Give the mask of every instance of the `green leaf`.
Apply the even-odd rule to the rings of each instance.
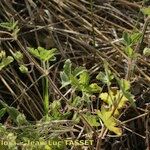
[[[11,20],[10,22],[4,22],[0,23],[0,26],[7,29],[9,31],[15,30],[15,28],[17,28],[18,21]]]
[[[130,34],[126,32],[123,33],[123,44],[128,47],[130,47],[134,44],[135,44],[139,41],[142,36],[142,33],[138,32],[134,31],[136,32],[134,32]]]
[[[13,54],[13,55],[15,59],[15,60],[20,62],[23,61],[23,54],[19,51],[18,51]]]
[[[70,84],[71,84],[70,78],[68,77],[64,71],[62,71],[61,73],[60,71],[61,84],[62,84],[61,88],[62,88]]]
[[[146,8],[142,8],[141,10],[144,15],[148,15],[149,17],[150,13],[150,7],[144,7]]]
[[[80,67],[76,67],[72,72],[72,75],[76,77],[83,73],[83,72],[87,70],[83,67],[79,66]]]
[[[6,112],[6,108],[2,108],[0,111],[0,118],[3,117]]]
[[[108,85],[109,87],[111,84],[111,79],[112,81],[114,77],[111,71],[112,70],[109,70],[108,66],[108,62],[106,61],[104,61],[104,65],[105,73],[101,72],[96,76],[97,79],[103,82],[103,83]]]
[[[108,81],[104,72],[100,72],[96,77],[96,79],[102,81],[103,83],[107,83]]]
[[[99,97],[100,99],[104,101],[104,102],[110,106],[111,105],[113,105],[114,96],[111,94],[111,95],[106,92],[102,93],[99,95]]]
[[[98,119],[97,116],[89,114],[89,113],[85,114],[83,116],[90,125],[90,126],[95,127],[96,127],[100,126],[100,123],[96,120]]]
[[[17,124],[19,125],[23,125],[28,123],[28,121],[26,119],[25,115],[21,113],[19,113],[16,119]]]
[[[57,49],[54,48],[50,50],[47,50],[41,47],[36,48],[38,49],[30,48],[29,46],[28,50],[33,56],[44,62],[47,61],[54,61],[55,60],[55,56],[54,56]]]
[[[130,36],[132,44],[136,44],[140,39],[142,37],[142,33],[138,32],[133,32],[133,34],[132,32]]]
[[[61,108],[61,104],[60,101],[56,100],[52,102],[50,106],[51,110],[56,110],[56,111]]]
[[[102,91],[101,87],[100,87],[95,83],[93,83],[89,85],[90,91],[93,93],[98,93]]]
[[[111,71],[109,70],[107,70],[107,74],[106,74],[102,72],[101,72],[96,76],[96,80],[97,79],[101,81],[105,84],[111,85],[109,84],[111,84],[111,80],[115,77],[111,74]]]
[[[77,96],[73,99],[73,103],[72,101],[71,106],[76,107],[77,107],[81,106],[82,102],[82,101],[81,97]]]
[[[13,63],[14,58],[13,60],[13,57],[9,56],[7,57],[2,59],[1,63],[0,64],[0,72],[4,67],[8,66],[12,61]]]
[[[150,48],[145,47],[143,51],[143,55],[146,56],[150,56]]]
[[[7,107],[7,111],[11,119],[15,122],[16,122],[17,117],[20,113],[16,108],[12,107]]]
[[[67,59],[64,64],[63,70],[65,74],[66,74],[69,78],[71,74],[71,70],[72,64],[70,60],[71,59]]]
[[[6,103],[0,100],[0,103],[4,106],[2,107],[6,108],[6,110],[9,115],[14,122],[16,122],[17,117],[20,113],[16,108],[8,106]]]
[[[86,71],[85,71],[81,73],[79,77],[79,84],[84,85],[82,86],[87,86],[89,83],[90,77],[88,72]]]
[[[133,49],[129,46],[125,47],[125,53],[126,53],[128,57],[132,58],[132,57],[134,53]]]
[[[22,65],[19,67],[19,70],[23,73],[28,73],[28,68],[26,66]]]
[[[129,90],[131,86],[129,81],[124,79],[121,79],[120,82],[120,88],[124,91],[128,91]]]
[[[134,97],[132,94],[131,94],[129,90],[130,90],[130,82],[124,79],[121,79],[120,81],[120,79],[116,77],[116,79],[124,96],[129,100],[133,107],[136,107],[134,100],[135,102]]]
[[[100,112],[98,109],[97,113],[99,117],[100,117],[104,124],[109,130],[113,132],[119,136],[123,135],[122,134],[122,132],[121,128],[117,127],[118,125],[118,123],[112,115],[112,111],[110,111],[102,107]]]
[[[78,79],[72,75],[70,75],[70,77],[71,85],[78,89],[80,89],[80,85]]]
[[[123,35],[123,43],[127,46],[129,46],[131,43],[132,42],[130,37],[128,33],[126,32],[124,32]]]
[[[47,50],[41,47],[37,47],[39,48],[37,49],[39,53],[39,56],[40,60],[45,61],[55,61],[55,57],[54,57],[56,50],[55,48],[51,49],[52,50]]]

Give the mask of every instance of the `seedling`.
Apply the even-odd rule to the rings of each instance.
[[[18,21],[14,21],[14,19],[13,19],[9,22],[4,22],[0,23],[0,25],[1,27],[7,29],[10,33],[11,31],[11,37],[12,35],[13,39],[17,40],[18,33],[20,30],[18,26]]]
[[[46,73],[47,71],[48,73],[49,65],[49,61],[54,61],[56,59],[54,55],[55,55],[56,49],[54,48],[50,50],[45,49],[41,47],[36,48],[38,49],[30,48],[28,48],[29,52],[35,57],[41,61],[41,65]],[[48,120],[49,118],[49,82],[47,77],[46,75],[43,79],[42,84],[43,82],[43,97],[44,103],[45,119]]]

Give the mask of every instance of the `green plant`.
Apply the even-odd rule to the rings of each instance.
[[[138,44],[142,37],[142,33],[135,31],[134,30],[131,34],[124,32],[123,35],[123,42],[124,46],[123,48],[125,53],[128,57],[127,62],[127,68],[126,79],[129,80],[130,80],[131,76],[132,77],[135,67],[135,63],[139,55],[138,50],[137,51]]]
[[[0,23],[0,27],[1,27],[6,29],[10,32],[12,33],[6,33],[9,34],[14,38],[12,39],[17,40],[18,34],[18,33],[20,30],[18,26],[18,21],[14,21],[14,19],[13,19],[11,20],[9,21],[11,22],[4,22]]]
[[[122,133],[121,129],[115,126],[119,125],[118,124],[117,120],[116,120],[119,115],[121,110],[125,107],[127,102],[130,101],[133,105],[134,103],[134,98],[132,94],[130,92],[130,82],[124,79],[120,79],[111,73],[111,72],[108,67],[108,63],[106,62],[104,62],[104,67],[105,73],[101,72],[97,75],[97,79],[101,81],[105,84],[106,84],[108,88],[108,92],[104,92],[100,93],[99,97],[104,103],[101,107],[101,111],[98,110],[97,112],[98,116],[102,119],[106,127],[111,131],[117,134],[117,135],[121,135]],[[114,78],[117,80],[119,87],[120,90],[115,89],[114,91],[111,87],[111,82]],[[106,105],[107,107],[104,106]]]
[[[28,120],[27,122],[25,115],[24,117],[24,114],[20,113],[16,108],[9,106],[4,102],[0,100],[0,105],[1,103],[2,107],[0,111],[0,119],[5,115],[3,114],[8,113],[10,118],[13,122],[14,123],[19,126],[22,125],[28,124]]]
[[[19,51],[18,51],[14,53],[13,54],[14,59],[18,62],[19,66],[19,68],[20,72],[24,73],[28,73],[28,69],[24,63],[23,60],[23,54]]]
[[[46,74],[46,75],[43,79],[42,84],[43,82],[43,95],[44,105],[45,117],[47,121],[49,117],[48,113],[49,115],[49,82],[47,77],[48,73],[49,65],[49,61],[55,61],[55,59],[56,59],[54,55],[55,55],[56,49],[54,48],[50,50],[45,49],[41,47],[36,48],[38,49],[30,48],[28,48],[29,52],[35,57],[41,61],[41,65],[43,68]]]
[[[5,51],[1,51],[0,54],[0,71],[14,61],[13,57],[11,56],[6,56],[6,55]]]
[[[82,115],[88,123],[93,127],[101,126],[100,125],[99,118],[102,120],[107,129],[117,134],[117,135],[121,135],[122,133],[121,128],[117,127],[118,123],[117,119],[119,115],[121,110],[125,107],[127,102],[130,101],[134,106],[134,97],[130,92],[130,82],[124,79],[120,79],[113,74],[109,69],[108,64],[105,60],[104,63],[104,68],[105,72],[100,72],[97,76],[96,78],[102,82],[102,83],[107,85],[108,91],[106,92],[102,92],[102,88],[96,83],[90,83],[90,76],[88,72],[85,68],[81,67],[77,67],[74,69],[72,68],[72,64],[70,60],[66,60],[63,70],[60,74],[62,83],[62,88],[71,85],[71,87],[75,92],[79,91],[83,92],[81,97],[76,94],[72,97],[73,101],[69,104],[72,106],[77,108],[78,107],[82,109],[85,105],[85,103],[90,104],[91,102],[90,97],[95,93],[99,93],[99,97],[103,102],[102,107],[101,105],[101,110],[97,110],[97,114],[96,116],[92,114],[88,113]],[[111,87],[111,83],[114,78],[118,83],[120,90],[112,90]],[[77,117],[77,115],[75,112],[75,116]]]

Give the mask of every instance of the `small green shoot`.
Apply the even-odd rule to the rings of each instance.
[[[0,71],[14,61],[13,57],[11,56],[6,56],[6,55],[5,51],[1,51],[0,54]]]
[[[23,61],[23,54],[19,51],[18,51],[14,53],[13,54],[14,59],[18,62],[19,66],[19,69],[21,73],[27,74],[29,72],[27,67],[26,66]]]
[[[134,49],[134,45],[138,43],[142,36],[142,33],[138,32],[134,32],[130,34],[126,32],[123,33],[123,38],[124,50],[126,54],[129,58],[133,59],[137,58],[138,54],[136,53]]]
[[[9,32],[13,32],[11,34],[14,39],[16,40],[18,35],[18,33],[20,30],[18,26],[18,21],[14,21],[14,19],[13,19],[9,22],[4,22],[0,23],[0,27],[7,29]]]
[[[38,49],[30,48],[28,48],[29,52],[35,57],[42,61],[42,62],[51,61],[55,61],[56,60],[55,56],[54,56],[57,49],[55,48],[54,48],[50,50],[45,49],[41,47],[36,48]]]
[[[42,47],[38,47],[37,49],[31,48],[29,46],[28,50],[32,55],[41,61],[41,65],[43,68],[45,72],[47,72],[49,68],[49,61],[55,61],[56,59],[55,55],[56,49],[54,48],[50,50],[48,50]],[[48,78],[49,77],[45,76],[42,81],[43,85],[42,84],[43,88],[43,97],[44,103],[45,119],[48,120],[49,120],[49,83]]]

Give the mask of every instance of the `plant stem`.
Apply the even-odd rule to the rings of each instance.
[[[49,86],[48,88],[49,84],[49,81],[47,76],[46,75],[43,79],[43,86],[42,84],[43,88],[43,93],[44,107],[44,111],[46,119],[47,120],[48,120],[48,116],[49,106],[49,88],[48,90]],[[45,71],[47,70],[48,66],[47,62],[43,62],[43,67]]]

